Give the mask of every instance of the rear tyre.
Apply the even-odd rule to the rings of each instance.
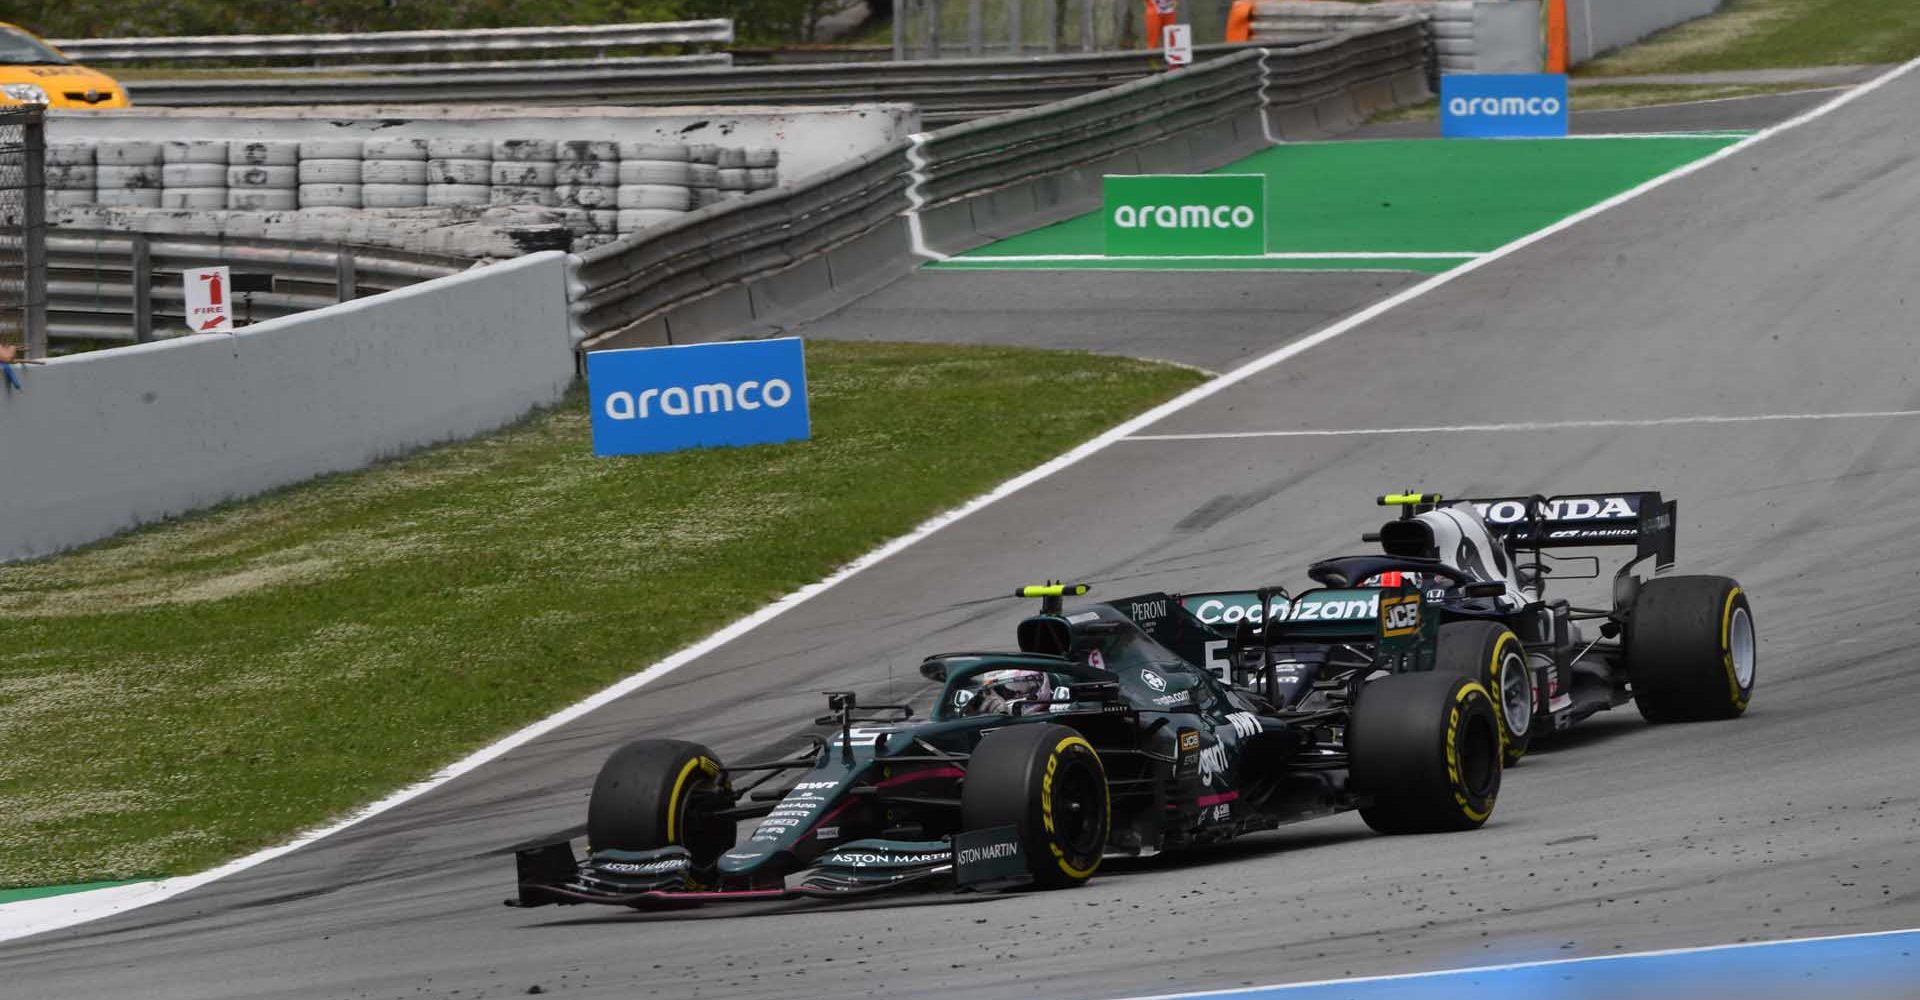
[[[1747,709],[1756,678],[1756,645],[1752,614],[1745,593],[1733,579],[1715,576],[1678,576],[1650,580],[1641,585],[1634,602],[1627,629],[1627,668],[1637,707],[1646,720],[1657,723],[1734,719]]]
[[[1058,725],[1034,723],[1011,726],[986,734],[971,756],[962,790],[962,828],[969,831],[1014,826],[1036,885],[1046,888],[1070,887],[1087,881],[1099,866],[1108,837],[1111,812],[1103,763],[1086,739],[1073,729]]]
[[[688,848],[696,868],[708,868],[735,843],[736,827],[734,821],[714,818],[713,811],[732,806],[734,796],[718,758],[703,746],[683,741],[650,739],[631,742],[615,751],[602,766],[590,797],[587,826],[590,850],[646,851],[676,845]]]
[[[1388,676],[1365,685],[1355,706],[1348,734],[1351,788],[1362,800],[1361,817],[1377,832],[1393,834],[1463,831],[1481,827],[1494,810],[1503,770],[1499,725],[1492,698],[1479,682],[1456,674],[1432,672]]]
[[[1519,762],[1528,750],[1533,730],[1534,690],[1533,675],[1520,639],[1508,628],[1496,622],[1450,622],[1440,626],[1435,671],[1460,675],[1479,682],[1492,697],[1502,737],[1503,763],[1509,767]]]

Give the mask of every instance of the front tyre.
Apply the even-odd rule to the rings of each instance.
[[[647,851],[677,845],[687,848],[697,869],[711,868],[721,854],[735,845],[736,823],[712,814],[733,804],[733,794],[718,757],[702,745],[676,740],[645,739],[631,742],[617,749],[602,766],[592,791],[588,811],[588,842],[591,850]]]
[[[1502,737],[1504,765],[1516,765],[1527,752],[1531,739],[1535,696],[1532,671],[1520,639],[1505,625],[1493,622],[1463,621],[1443,624],[1439,631],[1435,671],[1460,675],[1479,682],[1492,697]]]
[[[1353,712],[1347,738],[1351,789],[1362,802],[1362,819],[1380,833],[1399,834],[1464,831],[1481,827],[1494,810],[1502,775],[1501,737],[1493,700],[1482,685],[1471,678],[1436,671],[1388,676],[1363,686]]]
[[[1110,827],[1110,807],[1105,769],[1097,753],[1079,732],[1061,725],[1035,723],[1014,725],[988,733],[973,751],[962,789],[962,828],[968,831],[1014,826],[1034,883],[1047,889],[1084,884],[1099,867]]]
[[[1752,613],[1744,591],[1733,579],[1715,576],[1679,576],[1651,579],[1640,586],[1627,625],[1627,668],[1637,707],[1646,720],[1657,723],[1734,719],[1747,709],[1756,679],[1756,644]]]

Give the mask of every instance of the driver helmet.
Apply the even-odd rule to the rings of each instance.
[[[980,676],[981,684],[978,694],[965,706],[968,714],[987,714],[1009,711],[1015,701],[1043,699],[1050,693],[1050,679],[1044,671],[1009,669],[988,672]]]
[[[1364,580],[1362,585],[1367,586],[1387,588],[1398,588],[1403,586],[1422,587],[1423,583],[1422,574],[1396,570],[1390,570]]]

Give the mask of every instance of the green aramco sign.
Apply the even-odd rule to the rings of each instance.
[[[1106,221],[1106,252],[1108,256],[1260,256],[1266,252],[1265,174],[1210,174],[1206,175],[1108,175],[1103,178]]]

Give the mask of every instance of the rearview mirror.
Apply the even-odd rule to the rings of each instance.
[[[920,673],[925,679],[938,683],[944,683],[947,678],[946,664],[939,660],[926,660],[920,666]]]

